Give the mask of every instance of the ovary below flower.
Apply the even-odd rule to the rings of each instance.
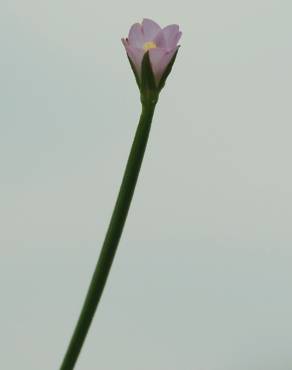
[[[143,57],[147,51],[148,52],[152,69],[156,84],[158,85],[163,74],[178,49],[178,42],[182,34],[179,30],[179,25],[170,25],[163,28],[153,21],[149,19],[143,19],[142,23],[135,23],[130,29],[128,38],[122,39],[124,45],[127,53],[136,71],[138,78],[141,78],[141,68]]]

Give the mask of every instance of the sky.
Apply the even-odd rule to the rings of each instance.
[[[107,286],[75,370],[286,370],[292,367],[292,325],[291,318],[292,208],[291,139],[292,47],[291,0],[229,0],[181,1],[176,3],[149,1],[142,3],[131,0],[112,2],[53,0],[1,0],[0,7],[0,259],[1,314],[0,319],[0,369],[45,370],[58,369],[79,313],[107,228],[140,113],[139,93],[121,42],[133,23],[149,17],[162,25],[179,24],[183,33],[178,57],[157,105],[147,149],[131,208]]]

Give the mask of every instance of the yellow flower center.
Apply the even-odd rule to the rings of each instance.
[[[153,41],[149,41],[145,43],[144,43],[143,47],[145,51],[148,51],[149,49],[156,48],[157,46]]]

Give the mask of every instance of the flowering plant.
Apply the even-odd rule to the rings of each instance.
[[[128,160],[120,189],[115,206],[100,254],[89,288],[81,313],[63,361],[60,370],[72,370],[78,358],[106,283],[127,216],[142,162],[148,139],[155,107],[160,93],[171,70],[179,48],[177,44],[181,36],[178,25],[170,25],[162,29],[158,24],[149,19],[144,19],[142,24],[136,23],[130,29],[128,38],[122,39],[141,94],[142,111],[137,129]]]

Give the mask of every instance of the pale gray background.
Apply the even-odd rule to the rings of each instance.
[[[291,144],[292,49],[291,0],[217,0],[166,2],[125,0],[120,2],[89,0],[0,0],[0,178],[1,182],[0,205],[0,287],[1,291],[0,334],[0,368],[7,370],[57,370],[78,315],[99,252],[115,199],[140,111],[138,92],[120,38],[126,35],[131,24],[145,17],[153,18],[163,25],[179,23],[183,32],[179,56],[158,105],[143,167],[126,227],[105,293],[76,369],[83,370],[292,370],[292,290],[291,211],[292,207]]]

